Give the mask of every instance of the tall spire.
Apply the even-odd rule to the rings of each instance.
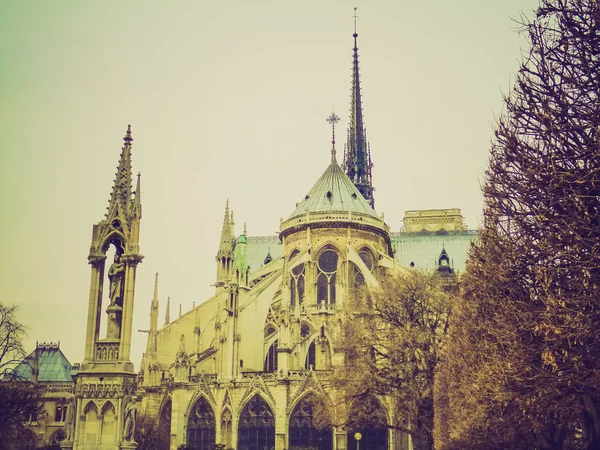
[[[157,349],[157,339],[158,317],[159,302],[158,297],[158,271],[155,275],[154,293],[151,305],[150,320],[150,326],[147,347],[146,353],[148,357],[155,357]]]
[[[168,297],[167,302],[165,318],[165,326],[169,324],[170,322],[170,297]]]
[[[124,145],[122,149],[111,196],[109,201],[108,216],[116,206],[123,214],[128,215],[130,211],[132,198],[132,180],[131,149],[133,139],[131,135],[131,125],[129,125],[124,139]]]
[[[348,176],[371,206],[374,209],[374,201],[372,181],[372,164],[370,156],[370,149],[366,137],[366,131],[364,127],[360,81],[358,54],[356,22],[357,17],[356,13],[357,7],[354,7],[354,31],[353,36],[354,40],[352,74],[350,122],[348,132],[343,164],[343,168]]]

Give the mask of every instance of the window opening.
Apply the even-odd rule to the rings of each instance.
[[[270,346],[265,359],[264,370],[266,372],[272,372],[277,371],[278,367],[277,352],[278,340],[274,340],[276,341]]]
[[[336,298],[336,291],[335,287],[336,281],[336,276],[338,261],[338,256],[336,252],[330,249],[327,249],[320,254],[318,261],[319,274],[317,278],[317,301],[319,305],[323,304],[327,304],[331,305],[335,304]]]

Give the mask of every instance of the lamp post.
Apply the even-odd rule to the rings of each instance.
[[[362,438],[362,434],[360,432],[356,432],[354,435],[354,437],[357,443],[357,447],[356,450],[359,450],[359,443]]]

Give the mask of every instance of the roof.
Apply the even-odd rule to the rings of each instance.
[[[265,259],[269,253],[273,261],[274,260],[282,256],[283,252],[283,246],[278,235],[273,235],[271,236],[250,236],[246,239],[248,243],[247,248],[247,263],[251,272],[260,269],[264,264]]]
[[[290,216],[289,219],[309,213],[324,212],[352,212],[359,213],[378,218],[376,213],[362,195],[356,187],[336,162],[332,162],[311,189],[305,197],[297,206]]]
[[[58,382],[62,381],[69,382],[73,381],[74,370],[73,367],[61,351],[58,344],[44,344],[37,344],[36,349],[23,360],[13,371],[14,377],[22,381],[41,382]],[[37,380],[34,372],[37,367]]]

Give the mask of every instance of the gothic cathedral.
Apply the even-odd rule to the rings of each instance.
[[[286,449],[353,450],[357,447],[354,432],[362,432],[361,448],[379,450],[412,448],[408,437],[388,428],[394,415],[386,398],[372,397],[374,420],[360,431],[340,428],[319,428],[312,422],[315,407],[330,407],[328,380],[331,367],[344,363],[344,355],[339,348],[342,307],[357,286],[376,287],[382,278],[414,265],[420,255],[395,255],[404,243],[375,211],[371,155],[363,123],[356,31],[354,37],[350,120],[341,167],[336,158],[335,125],[339,119],[334,113],[328,118],[333,130],[330,165],[288,217],[280,222],[279,237],[255,237],[235,234],[233,212],[226,205],[216,263],[216,294],[172,321],[168,314],[162,328],[158,324],[158,273],[151,304],[147,346],[139,372],[135,371],[130,356],[133,306],[137,265],[144,259],[140,253],[139,232],[142,215],[140,177],[133,189],[131,129],[127,130],[106,217],[93,227],[89,258],[91,277],[84,360],[76,377],[74,411],[66,426],[66,439],[61,442],[62,449],[137,449],[134,432],[141,415],[155,418],[164,440],[159,446],[166,449],[193,449],[282,450]],[[438,240],[435,259],[443,250],[445,267],[453,264]],[[460,240],[464,229],[461,217],[454,241]],[[103,297],[111,300],[109,306],[103,310]],[[107,269],[108,287],[102,284]],[[466,256],[450,252],[457,260]]]

